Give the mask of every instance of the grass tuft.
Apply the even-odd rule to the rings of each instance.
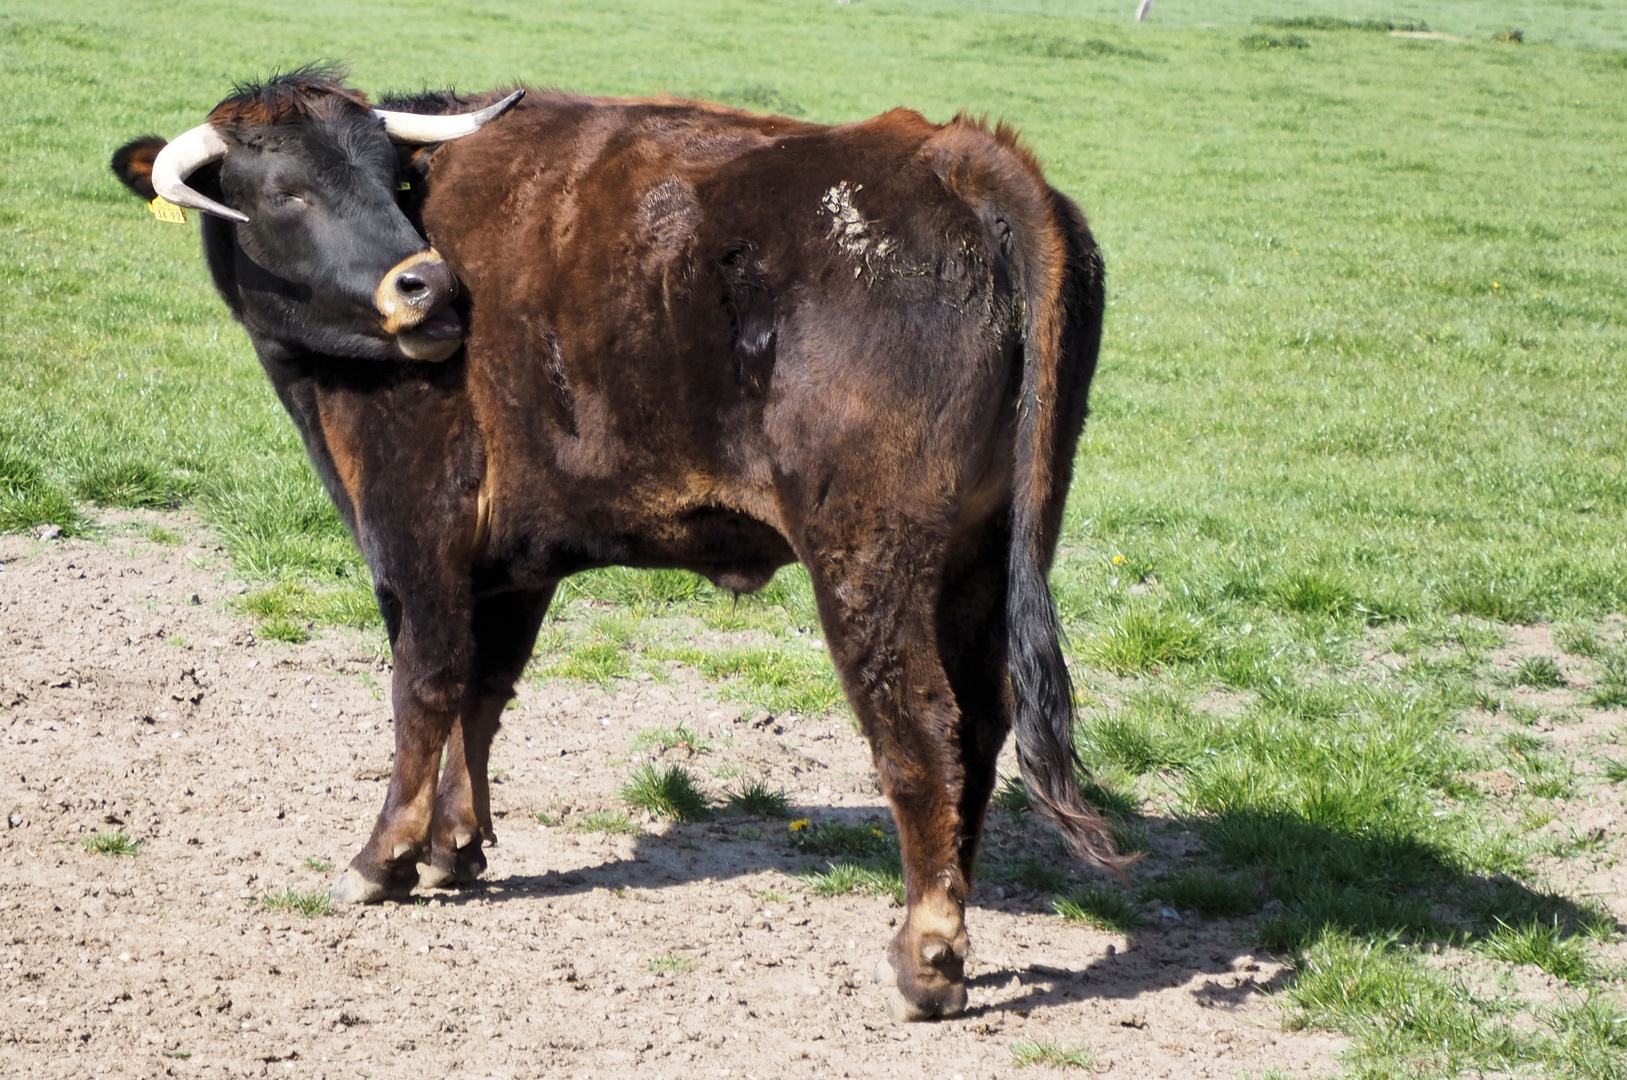
[[[1618,708],[1627,707],[1627,649],[1613,653],[1604,658],[1601,673],[1589,698],[1589,703],[1599,708]]]
[[[895,870],[846,862],[833,862],[822,871],[811,870],[798,877],[814,896],[831,897],[853,894],[876,896],[890,896],[895,904],[902,905],[905,899],[902,875]]]
[[[1397,23],[1389,21],[1365,19],[1351,19],[1322,15],[1275,17],[1257,18],[1253,21],[1257,24],[1292,30],[1306,30],[1326,32],[1353,31],[1385,33],[1393,30],[1428,31],[1427,25],[1420,22]]]
[[[574,830],[580,832],[590,832],[610,834],[639,835],[642,831],[629,817],[624,811],[590,811],[571,825]],[[538,812],[537,817],[543,824],[551,823],[542,819],[547,816]]]
[[[647,971],[652,974],[690,972],[693,968],[693,961],[687,957],[676,954],[652,958],[647,965]]]
[[[1065,1048],[1052,1043],[1026,1040],[1019,1040],[1012,1045],[1011,1050],[1014,1065],[1019,1068],[1035,1065],[1056,1069],[1070,1068],[1088,1071],[1095,1063],[1095,1053],[1085,1047]]]
[[[1296,979],[1284,993],[1292,1028],[1320,1027],[1342,1032],[1352,1039],[1351,1053],[1362,1075],[1379,1076],[1409,1072],[1404,1063],[1419,1059],[1432,1062],[1431,1074],[1455,1075],[1467,1069],[1506,1071],[1536,1055],[1534,1039],[1505,1022],[1495,1002],[1477,998],[1461,980],[1426,967],[1389,936],[1367,941],[1341,931],[1329,930],[1314,940],[1296,962]]]
[[[1118,890],[1104,886],[1086,886],[1068,896],[1055,899],[1052,905],[1057,914],[1069,921],[1078,922],[1109,932],[1128,934],[1141,920],[1135,905]]]
[[[1544,1018],[1553,1034],[1553,1047],[1548,1055],[1555,1074],[1578,1080],[1624,1080],[1627,1076],[1627,1012],[1619,1001],[1601,991],[1593,990],[1580,1000],[1559,1002]]]
[[[381,623],[377,602],[370,586],[364,580],[350,579],[335,587],[319,588],[293,582],[282,582],[247,595],[242,602],[243,610],[263,622],[306,623],[334,623],[356,627],[370,627]]]
[[[1184,702],[1171,699],[1151,702],[1139,702],[1125,711],[1093,716],[1081,723],[1077,737],[1081,758],[1094,767],[1109,764],[1119,766],[1134,775],[1144,775],[1168,768],[1177,768],[1190,762],[1195,749],[1175,733],[1189,725],[1192,718]]]
[[[726,794],[726,803],[729,810],[735,813],[767,818],[785,818],[789,811],[788,798],[784,791],[771,788],[761,781],[747,782]]]
[[[696,664],[708,678],[723,682],[725,689],[733,688],[737,694],[776,714],[793,713],[817,718],[842,705],[845,700],[827,653],[822,649],[775,650],[769,649],[740,649],[699,656]]]
[[[1556,662],[1550,657],[1537,656],[1522,658],[1511,674],[1511,679],[1514,685],[1524,686],[1540,689],[1551,689],[1563,686],[1566,682],[1562,671]]]
[[[647,751],[653,749],[663,752],[675,748],[682,748],[692,756],[704,754],[710,751],[711,745],[697,733],[682,723],[673,728],[645,729],[636,736],[632,746],[634,752]]]
[[[314,889],[306,891],[296,890],[286,886],[282,892],[267,894],[261,897],[259,903],[264,910],[294,913],[309,918],[316,916],[325,916],[331,913],[331,902],[327,891],[323,889]]]
[[[1554,629],[1554,641],[1563,652],[1570,655],[1588,658],[1598,658],[1605,655],[1606,651],[1598,636],[1591,629],[1573,623],[1560,625]]]
[[[1123,820],[1131,819],[1139,815],[1141,809],[1139,800],[1103,779],[1100,775],[1080,771],[1075,773],[1080,795],[1085,803],[1107,816]]]
[[[28,532],[42,525],[56,525],[67,536],[83,535],[88,526],[71,500],[46,478],[40,468],[27,458],[0,447],[0,533]]]
[[[709,802],[688,770],[677,764],[662,766],[647,764],[637,768],[621,790],[622,798],[633,807],[646,810],[658,816],[680,821],[697,821],[709,815]]]
[[[260,623],[256,632],[259,637],[291,644],[301,644],[310,640],[310,633],[306,626],[287,618],[271,618]]]
[[[114,460],[95,463],[74,481],[74,492],[80,499],[93,500],[104,506],[131,508],[172,508],[179,505],[185,487],[163,471],[145,462],[134,460]]]
[[[1301,50],[1310,48],[1310,42],[1298,34],[1283,34],[1255,33],[1242,38],[1241,43],[1245,49],[1256,50],[1289,49]]]
[[[1172,665],[1196,661],[1203,657],[1208,647],[1208,635],[1200,622],[1186,613],[1147,604],[1140,604],[1128,608],[1104,631],[1086,642],[1083,650],[1085,658],[1096,665],[1121,674],[1139,673]]]
[[[85,839],[83,845],[86,851],[96,854],[133,857],[137,855],[144,841],[132,839],[123,829],[99,832]]]
[[[1337,618],[1346,616],[1356,610],[1357,598],[1347,586],[1336,578],[1312,571],[1303,570],[1291,573],[1273,590],[1272,600],[1281,610],[1300,614],[1319,615]]]
[[[1515,964],[1530,964],[1577,986],[1586,983],[1593,973],[1585,938],[1567,933],[1556,918],[1547,925],[1533,918],[1521,924],[1511,925],[1498,920],[1498,927],[1485,941],[1485,951],[1496,959]]]
[[[1032,808],[1031,800],[1025,784],[1020,776],[1008,774],[1001,777],[993,798],[994,805],[1014,816],[1021,817],[1031,812]]]
[[[1100,38],[1076,39],[1047,34],[1002,34],[972,43],[974,48],[1014,53],[1029,57],[1057,60],[1086,60],[1113,59],[1160,63],[1164,58],[1155,54]]]
[[[545,678],[563,678],[608,687],[617,680],[629,677],[633,671],[627,645],[614,641],[593,641],[570,648],[565,654],[548,665],[538,674]]]
[[[1147,890],[1179,911],[1194,912],[1205,917],[1235,917],[1249,914],[1259,906],[1258,888],[1252,883],[1233,877],[1197,871],[1175,875]]]
[[[806,854],[862,859],[896,857],[898,849],[896,837],[875,825],[850,825],[838,822],[829,822],[817,825],[797,821],[788,831],[789,842],[796,851]]]
[[[1573,760],[1547,753],[1547,745],[1543,740],[1522,732],[1506,732],[1502,738],[1502,747],[1507,762],[1526,787],[1527,793],[1540,798],[1569,798],[1576,793],[1576,774]]]
[[[1440,591],[1439,601],[1441,610],[1449,614],[1472,616],[1505,623],[1527,625],[1537,621],[1539,612],[1530,594],[1517,585],[1505,580],[1472,578],[1451,582]]]
[[[992,868],[986,875],[995,881],[1019,885],[1037,892],[1060,893],[1068,889],[1069,877],[1056,863],[1032,858],[1015,860]]]

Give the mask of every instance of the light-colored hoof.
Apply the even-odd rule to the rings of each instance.
[[[885,953],[874,968],[874,978],[877,984],[885,989],[884,1006],[890,1018],[899,1023],[910,1023],[938,1019],[949,1019],[960,1015],[964,1012],[968,1000],[964,985],[954,987],[948,996],[950,1000],[921,1005],[911,1002],[898,987],[898,975]]]
[[[333,904],[360,904],[379,903],[389,898],[389,890],[382,884],[373,882],[364,877],[353,869],[347,869],[330,889],[329,898]]]
[[[899,1023],[911,1023],[932,1019],[932,1014],[908,1001],[895,984],[888,989],[885,999],[885,1009],[890,1018]]]
[[[420,888],[449,888],[453,887],[455,875],[452,871],[437,868],[430,864],[418,863],[417,867],[418,875],[418,884]]]

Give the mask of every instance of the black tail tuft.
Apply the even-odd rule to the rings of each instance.
[[[1008,659],[1016,704],[1015,731],[1018,759],[1033,808],[1058,828],[1072,853],[1084,860],[1117,873],[1132,860],[1116,852],[1106,821],[1081,797],[1076,773],[1078,762],[1073,743],[1074,714],[1071,682],[1062,651],[1063,634],[1043,568],[1023,551],[1029,547],[1018,537],[1013,546],[1007,603]]]

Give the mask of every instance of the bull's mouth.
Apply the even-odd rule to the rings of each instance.
[[[449,305],[427,317],[416,325],[396,335],[397,347],[403,355],[412,360],[439,362],[450,358],[462,344],[465,334],[465,329],[458,312]]]

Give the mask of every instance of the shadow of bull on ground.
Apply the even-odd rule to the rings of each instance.
[[[1289,959],[1329,931],[1415,943],[1468,944],[1504,926],[1555,925],[1565,934],[1582,934],[1590,922],[1615,926],[1608,914],[1496,871],[1467,865],[1461,857],[1406,833],[1331,827],[1288,813],[1232,811],[1196,818],[1148,816],[1124,823],[1146,852],[1121,881],[1075,866],[1054,874],[1047,888],[1032,884],[1033,866],[1067,867],[1053,834],[1025,817],[994,813],[969,907],[975,951],[980,936],[976,910],[995,910],[1039,920],[1058,919],[1057,900],[1072,901],[1075,915],[1122,938],[1085,967],[1072,971],[1043,961],[971,966],[971,988],[1021,985],[1023,992],[969,1012],[1026,1012],[1093,997],[1123,1000],[1200,980],[1192,992],[1205,1005],[1225,1009],[1288,980],[1291,968],[1262,983],[1253,976],[1253,957]],[[884,872],[897,872],[896,848],[863,857],[795,849],[774,833],[785,824],[722,819],[634,837],[630,855],[571,870],[500,876],[464,892],[441,894],[442,903],[510,902],[603,889],[649,890],[774,870],[805,877],[842,862]],[[805,805],[794,812],[822,824],[866,829],[891,825],[880,809]]]

